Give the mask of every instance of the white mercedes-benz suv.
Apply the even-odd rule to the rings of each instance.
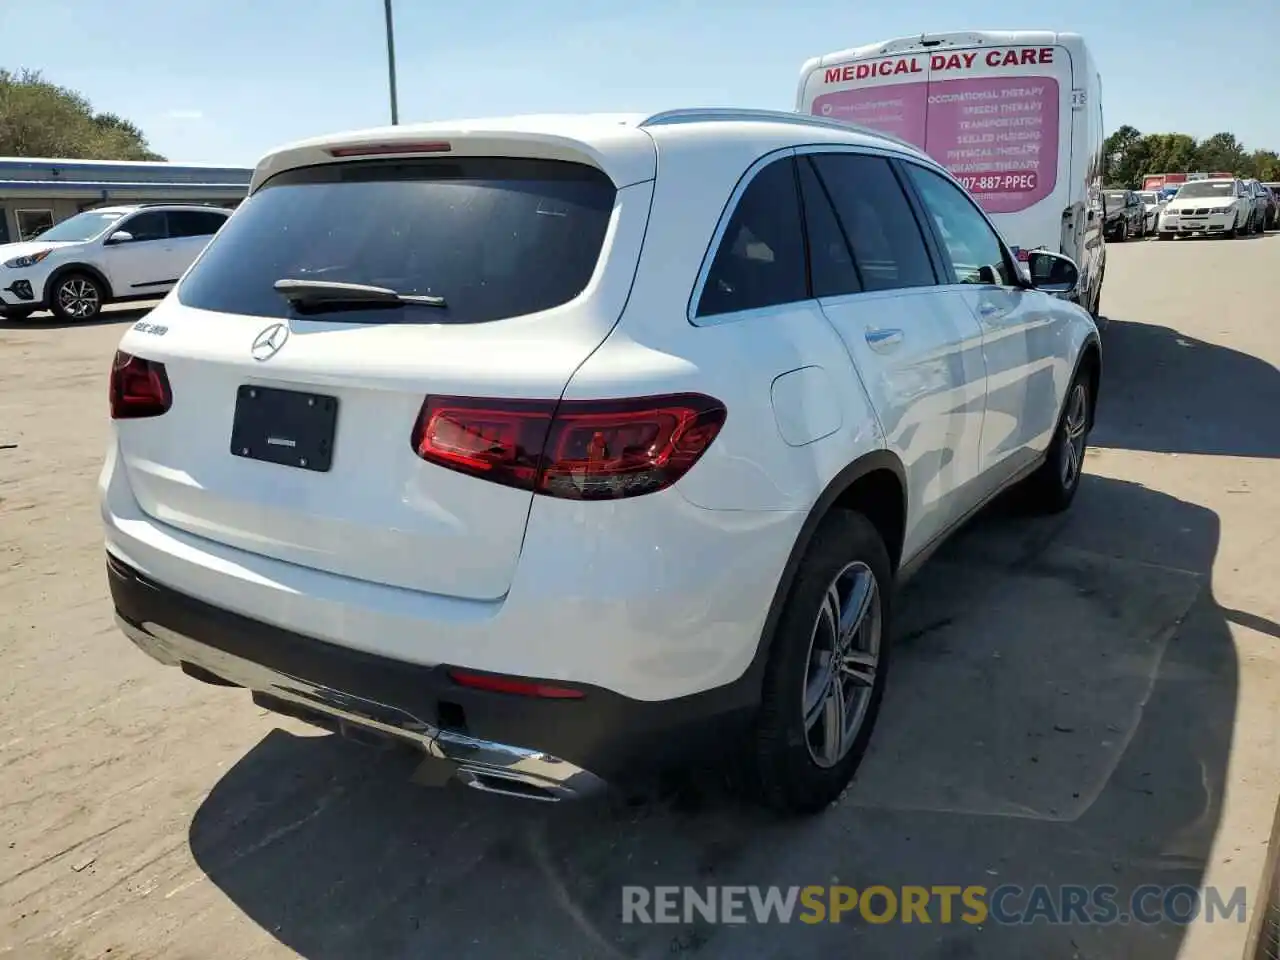
[[[949,533],[1000,492],[1018,484],[1041,510],[1064,510],[1076,494],[1102,373],[1098,332],[1086,311],[1068,301],[1079,275],[1068,258],[1036,250],[1019,264],[973,199],[931,158],[886,136],[817,117],[758,111],[682,110],[647,116],[549,116],[400,126],[310,140],[269,153],[256,168],[249,195],[167,299],[121,340],[109,378],[113,432],[100,483],[110,588],[122,631],[150,655],[207,682],[248,688],[259,704],[342,732],[393,739],[421,752],[420,779],[546,800],[583,796],[668,764],[722,756],[735,744],[757,797],[789,813],[821,810],[849,782],[871,736],[890,661],[895,590]]]
[[[204,205],[166,203],[99,207],[87,210],[58,223],[35,238],[23,242],[0,245],[0,314],[18,321],[41,309],[47,309],[63,321],[90,321],[110,302],[163,298],[228,218],[230,210]]]

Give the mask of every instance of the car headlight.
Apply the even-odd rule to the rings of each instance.
[[[6,261],[4,265],[9,268],[25,268],[33,266],[41,262],[49,256],[53,249],[51,248],[34,252],[34,253],[22,256]]]
[[[1229,204],[1215,211],[1218,215],[1226,216],[1234,212],[1236,206]]]

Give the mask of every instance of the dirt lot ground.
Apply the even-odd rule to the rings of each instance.
[[[1104,303],[1104,395],[1084,486],[1069,516],[1033,524],[995,508],[937,558],[904,598],[896,671],[871,754],[845,802],[806,824],[780,824],[710,794],[628,810],[537,805],[407,785],[404,763],[262,713],[239,691],[210,688],[150,662],[115,631],[106,594],[94,487],[106,439],[104,374],[131,311],[92,327],[60,328],[50,321],[0,327],[0,956],[43,958],[230,958],[587,957],[891,957],[900,960],[1240,957],[1248,925],[1232,922],[1114,926],[887,923],[709,926],[700,921],[655,927],[621,923],[622,885],[741,885],[1113,884],[1124,894],[1140,884],[1248,886],[1253,914],[1280,784],[1280,418],[1280,234],[1250,240],[1112,245]]]

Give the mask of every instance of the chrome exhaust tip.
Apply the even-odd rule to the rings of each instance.
[[[510,772],[464,765],[457,770],[455,776],[463,784],[474,789],[515,798],[547,802],[577,799],[577,793],[562,784],[553,784],[539,779]]]

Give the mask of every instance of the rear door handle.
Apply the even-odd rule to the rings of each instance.
[[[900,344],[903,338],[903,330],[895,328],[878,328],[865,330],[865,340],[871,348],[878,351],[887,350]]]
[[[1002,308],[996,304],[989,302],[985,302],[979,305],[978,312],[984,318],[995,318],[1001,316],[1004,312]]]

